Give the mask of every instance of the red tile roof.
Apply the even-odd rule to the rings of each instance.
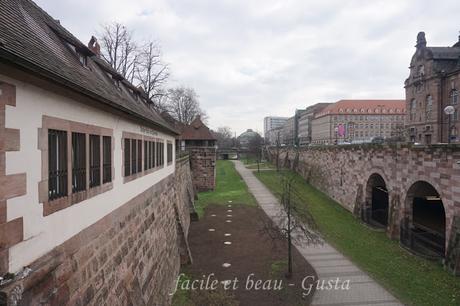
[[[384,114],[390,115],[391,114],[405,114],[405,110],[406,104],[405,100],[340,100],[335,103],[328,106],[321,111],[315,115],[315,118],[322,117],[328,115],[342,115],[376,114],[380,114],[380,110]]]
[[[216,140],[215,136],[212,133],[209,129],[201,120],[200,116],[197,116],[190,125],[185,125],[182,130],[182,132],[180,136],[181,139],[186,140]]]

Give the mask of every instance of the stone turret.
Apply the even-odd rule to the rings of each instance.
[[[415,47],[418,49],[421,49],[426,47],[427,43],[425,36],[425,32],[419,32],[417,36],[417,42]]]

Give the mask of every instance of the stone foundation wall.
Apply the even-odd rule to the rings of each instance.
[[[25,273],[23,278],[19,275],[15,281],[2,289],[1,298],[6,299],[9,305],[124,305],[169,305],[171,300],[169,294],[174,286],[181,262],[187,262],[191,260],[187,242],[191,208],[193,207],[193,190],[188,160],[183,160],[176,163],[176,172],[137,196],[97,222],[79,233],[30,265],[31,273]]]
[[[433,186],[439,194],[442,200],[446,215],[446,236],[448,241],[451,234],[455,216],[460,216],[460,145],[441,145],[423,146],[401,145],[370,145],[361,145],[312,147],[296,149],[281,147],[278,158],[280,165],[294,169],[311,184],[327,194],[351,212],[359,215],[361,209],[369,199],[367,184],[372,174],[378,174],[384,179],[389,195],[389,225],[386,232],[393,238],[399,238],[399,230],[401,221],[411,215],[412,203],[408,199],[409,188],[418,181],[425,181]],[[269,158],[275,163],[277,152],[276,148],[269,148]]]
[[[216,174],[216,147],[195,147],[193,148],[187,148],[190,154],[190,162],[193,179],[195,190],[200,191],[214,190],[215,186]]]

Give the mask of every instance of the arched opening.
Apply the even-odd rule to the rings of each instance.
[[[444,257],[445,253],[445,248],[446,238],[445,233],[446,229],[445,210],[440,196],[436,189],[430,184],[424,181],[418,181],[411,186],[408,191],[406,203],[411,209],[411,215],[409,216],[410,242],[410,248],[414,251],[430,257]]]
[[[388,224],[388,218],[389,200],[388,191],[384,180],[380,174],[374,173],[369,178],[366,187],[366,196],[365,221],[371,225],[376,227],[385,228]]]

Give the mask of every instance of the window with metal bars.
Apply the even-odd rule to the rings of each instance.
[[[50,129],[48,132],[48,194],[49,200],[52,200],[67,196],[68,192],[68,183],[67,154],[67,131],[55,130]]]
[[[150,169],[149,166],[149,148],[148,141],[144,141],[144,170],[146,170]]]
[[[142,140],[137,140],[138,149],[137,152],[138,156],[137,157],[137,168],[138,172],[141,172],[142,170]]]
[[[173,158],[173,148],[172,143],[167,143],[167,162],[168,164],[172,162]]]
[[[150,164],[151,168],[154,168],[155,166],[155,142],[151,141],[150,144]]]
[[[162,166],[164,165],[164,143],[162,142],[157,142],[156,147],[157,145],[157,166],[163,167]]]
[[[131,140],[129,139],[124,139],[124,176],[129,176],[131,173]]]
[[[100,135],[90,135],[89,138],[90,146],[89,150],[90,158],[89,163],[90,161],[89,169],[90,173],[89,174],[89,183],[90,187],[100,186],[101,182],[101,162],[100,139]]]
[[[160,142],[156,142],[156,166],[159,167],[161,166],[161,159],[160,152],[161,144]]]
[[[103,136],[103,183],[107,183],[112,181],[112,147],[111,142],[112,140],[110,136]]]
[[[77,192],[82,191],[86,189],[86,135],[83,133],[72,132],[72,192]]]
[[[138,172],[137,165],[137,142],[135,139],[131,139],[131,174],[134,174]]]

